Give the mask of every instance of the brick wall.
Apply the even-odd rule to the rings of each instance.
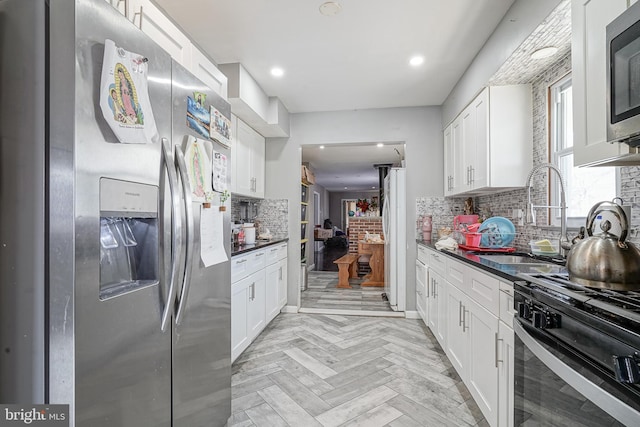
[[[383,237],[382,224],[382,217],[354,217],[349,219],[348,235],[349,243],[349,253],[357,253],[358,246],[357,244],[360,234],[365,234],[365,232],[369,232],[371,234],[379,234]]]

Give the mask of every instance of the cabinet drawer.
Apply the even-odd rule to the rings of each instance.
[[[446,262],[446,256],[434,250],[429,249],[428,251],[429,257],[427,265],[432,269],[438,272],[444,276],[446,270],[445,266]]]
[[[509,283],[500,282],[499,285],[500,290],[499,299],[499,318],[506,324],[512,327],[515,312],[514,305],[514,294],[513,285]]]
[[[429,250],[424,246],[418,243],[417,248],[417,259],[426,265],[429,265]]]
[[[463,263],[458,261],[451,258],[447,258],[445,263],[446,267],[446,272],[445,277],[447,281],[451,284],[455,286],[459,289],[466,292],[464,281],[465,273],[467,267]]]
[[[266,260],[266,265],[269,265],[282,259],[286,258],[287,254],[287,243],[282,243],[284,244],[279,244],[275,245],[265,248],[266,256],[265,254]]]
[[[499,314],[500,282],[497,278],[493,277],[471,267],[466,267],[465,274],[467,278],[466,288],[464,290],[473,300],[486,309],[492,314],[497,317]]]
[[[233,257],[231,261],[231,282],[234,283],[241,279],[250,275],[262,269],[266,266],[266,253],[264,249],[250,252],[246,254]]]

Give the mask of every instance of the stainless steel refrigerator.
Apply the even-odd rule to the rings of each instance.
[[[186,134],[199,137],[187,124],[187,98],[195,93],[206,95],[206,102],[230,119],[230,105],[172,60],[169,55],[103,0],[1,0],[0,11],[0,403],[62,403],[71,405],[71,426],[223,426],[231,412],[230,321],[230,261],[205,268],[200,258],[200,203],[192,203],[181,152]],[[148,91],[159,138],[150,144],[121,144],[102,116],[99,97],[105,39],[144,56],[148,65]],[[225,254],[230,257],[229,212],[224,213],[222,236]],[[214,149],[230,158],[228,149],[214,142]]]

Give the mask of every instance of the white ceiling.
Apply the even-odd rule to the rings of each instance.
[[[240,62],[269,96],[278,96],[291,113],[411,106],[441,105],[514,0],[358,0],[337,0],[343,8],[336,16],[324,16],[318,10],[324,0],[155,0],[217,64]],[[427,58],[422,66],[413,68],[408,65],[409,58],[418,53]],[[269,75],[272,66],[282,67],[286,74],[278,80]]]
[[[316,182],[330,192],[359,191],[370,191],[379,189],[379,178],[378,171],[373,165],[380,164],[392,164],[398,167],[404,157],[404,144],[389,144],[379,147],[375,144],[340,144],[328,145],[322,149],[320,145],[303,145],[302,160],[311,164],[315,174]]]

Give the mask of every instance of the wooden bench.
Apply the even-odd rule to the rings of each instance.
[[[338,276],[339,280],[338,283],[337,288],[352,288],[349,284],[349,278],[358,278],[358,268],[357,263],[359,256],[356,254],[346,254],[333,262],[338,265],[339,272]]]

